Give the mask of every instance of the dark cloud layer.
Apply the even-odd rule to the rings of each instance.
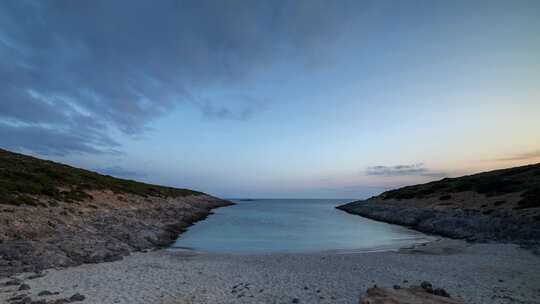
[[[448,176],[443,172],[435,172],[425,167],[423,163],[417,163],[415,164],[404,165],[388,166],[376,166],[368,167],[366,171],[366,175],[377,176],[421,176],[441,178]]]
[[[195,96],[209,86],[242,81],[275,59],[276,54],[286,56],[302,53],[306,62],[317,61],[310,58],[311,50],[316,54],[317,46],[327,43],[336,22],[350,11],[346,2],[324,1],[104,1],[29,1],[8,0],[0,2],[0,130],[2,146],[13,149],[30,149],[42,154],[103,153],[115,148],[119,145],[110,134],[136,135],[144,131],[149,122],[166,113],[182,102],[198,107],[205,116],[222,119],[248,119],[259,107],[248,104],[239,108],[213,101],[200,101]]]

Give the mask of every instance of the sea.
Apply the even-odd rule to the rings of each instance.
[[[340,253],[370,251],[384,251],[393,250],[431,241],[432,237],[405,227],[376,221],[335,209],[336,206],[352,201],[345,199],[239,199],[234,201],[236,205],[215,209],[214,214],[190,227],[185,233],[181,234],[171,249],[191,250],[203,252],[241,254],[332,252]]]

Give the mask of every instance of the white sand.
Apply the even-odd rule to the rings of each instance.
[[[6,303],[7,298],[19,293],[27,293],[35,300],[68,297],[77,292],[87,297],[82,303],[240,303],[292,303],[294,298],[299,299],[299,303],[358,303],[359,295],[372,285],[384,286],[418,284],[423,280],[431,281],[435,287],[443,287],[454,297],[462,298],[470,303],[540,303],[540,257],[513,245],[493,244],[478,244],[472,245],[456,241],[442,240],[414,250],[404,250],[400,252],[288,254],[248,255],[231,255],[183,252],[164,250],[146,253],[138,253],[117,262],[88,265],[59,270],[48,270],[45,277],[24,281],[32,287],[27,292],[15,292],[13,287],[0,287],[0,303]],[[44,290],[61,292],[56,296],[38,297],[37,293]]]

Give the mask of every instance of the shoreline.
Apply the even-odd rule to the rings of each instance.
[[[31,288],[24,291],[17,291],[17,286],[2,286],[5,280],[0,281],[0,303],[19,294],[29,297],[32,301],[68,298],[77,293],[85,297],[84,303],[159,303],[165,304],[192,303],[298,303],[332,303],[358,303],[359,296],[374,285],[390,288],[395,285],[406,287],[426,280],[446,289],[453,298],[461,299],[468,303],[539,303],[540,291],[536,283],[540,281],[540,258],[515,245],[505,244],[480,244],[442,238],[430,243],[390,252],[332,253],[254,254],[250,255],[183,252],[161,249],[145,253],[135,253],[118,261],[95,264],[85,264],[58,270],[52,269],[46,270],[43,277],[28,280],[29,273],[16,275]],[[44,290],[60,294],[45,296],[36,295]]]
[[[400,245],[399,247],[390,245],[388,247],[382,246],[378,246],[370,248],[356,249],[337,249],[302,251],[274,251],[265,253],[257,252],[230,251],[226,252],[216,252],[200,250],[188,247],[175,247],[171,246],[157,249],[175,252],[182,252],[198,254],[212,254],[235,255],[242,255],[246,256],[255,255],[289,254],[346,254],[372,253],[383,252],[397,252],[406,249],[410,249],[439,241],[443,238],[440,237],[427,235],[422,241],[418,241],[412,244],[406,245]]]

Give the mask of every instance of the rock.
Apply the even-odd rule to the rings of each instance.
[[[436,288],[434,289],[431,283],[427,281],[423,281],[420,286],[422,286],[420,287],[426,291],[426,292],[431,293],[438,296],[446,297],[450,297],[449,293],[445,290],[441,288]]]
[[[433,291],[433,287],[431,283],[427,281],[423,281],[420,286],[427,292],[432,293]]]
[[[60,293],[58,292],[51,292],[47,290],[42,290],[44,291],[41,291],[36,295],[40,296],[44,296],[57,295]]]
[[[40,300],[32,301],[31,304],[47,304],[46,300],[42,299]]]
[[[70,302],[82,301],[85,300],[85,296],[82,295],[78,293],[77,293],[73,295],[69,298]]]
[[[24,294],[20,294],[13,297],[7,299],[9,300],[6,301],[17,301],[21,300],[27,296]]]
[[[437,288],[435,289],[434,289],[432,293],[439,296],[446,297],[450,297],[449,293],[445,290],[441,288]]]
[[[362,304],[464,304],[464,302],[458,300],[440,296],[427,292],[424,288],[417,286],[413,286],[408,288],[392,289],[388,289],[376,287],[369,288],[365,296],[360,299],[359,303]]]
[[[297,298],[293,298],[292,301],[292,303],[298,303],[301,301]]]
[[[13,300],[12,304],[31,304],[32,302],[31,298],[27,296],[23,295],[20,299],[14,300]]]
[[[25,279],[30,280],[43,277],[46,275],[42,272],[37,272],[37,273],[30,275]]]
[[[18,279],[14,278],[16,279],[12,279],[4,283],[5,286],[15,286],[20,285],[22,284],[22,280]]]
[[[23,284],[17,289],[20,291],[28,290],[32,288],[27,284]]]

